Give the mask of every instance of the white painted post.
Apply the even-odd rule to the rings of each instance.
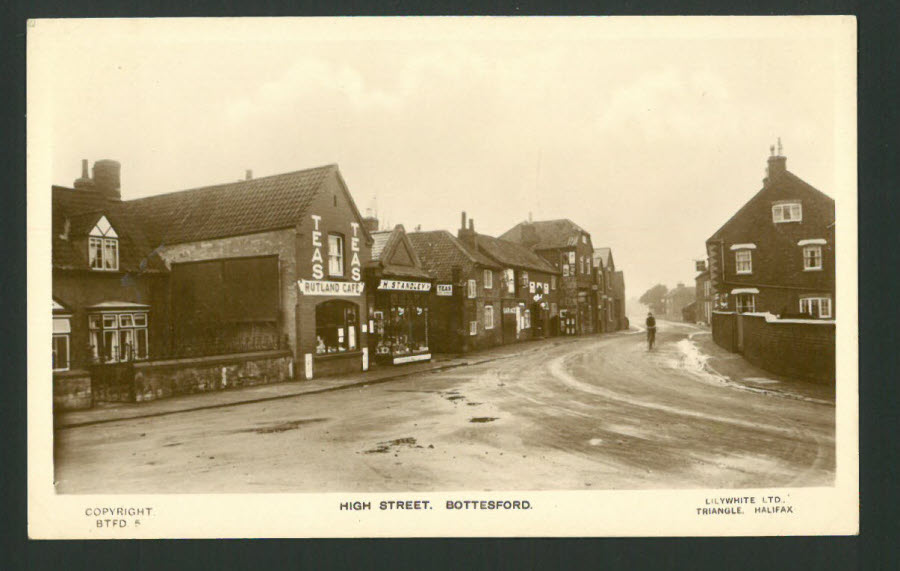
[[[311,353],[307,353],[305,356],[305,378],[308,380],[312,379],[313,375],[313,357]]]
[[[367,347],[362,347],[362,370],[367,371],[369,367],[369,355]]]

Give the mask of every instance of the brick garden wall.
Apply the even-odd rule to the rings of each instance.
[[[60,411],[85,409],[91,407],[93,403],[90,372],[84,370],[73,370],[53,374],[53,402],[54,410]]]
[[[134,399],[139,402],[186,394],[286,381],[291,380],[291,371],[292,353],[286,350],[256,353],[141,363],[134,364],[134,380],[133,385]]]
[[[745,314],[740,317],[743,334],[743,356],[750,363],[777,374],[823,383],[835,383],[835,327],[833,323],[810,320],[767,320],[765,315]],[[715,343],[731,352],[738,352],[736,314],[715,312],[712,315],[712,332]]]
[[[830,323],[794,323],[789,321],[767,322],[764,316],[742,315],[744,340],[744,357],[753,364],[775,373],[825,383],[835,383],[835,325]]]
[[[737,351],[735,325],[735,315],[732,313],[725,313],[713,312],[711,322],[713,339],[716,344],[731,352]]]

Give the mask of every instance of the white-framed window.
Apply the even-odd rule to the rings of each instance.
[[[469,332],[470,336],[474,336],[477,335],[478,329],[477,325],[477,321],[473,320],[474,321],[470,321],[470,328]]]
[[[746,249],[748,250],[737,250],[735,254],[736,274],[752,274],[752,250]]]
[[[504,281],[506,285],[507,292],[514,294],[515,292],[515,276],[513,268],[508,268],[504,270]]]
[[[582,235],[582,242],[583,244],[587,244],[587,237],[586,235]]]
[[[91,270],[110,271],[118,271],[119,267],[119,261],[118,238],[117,234],[108,221],[105,216],[102,216],[91,231],[89,235],[88,246],[89,252],[89,262]]]
[[[469,279],[467,283],[467,297],[470,299],[474,299],[477,295],[477,283],[475,279]]]
[[[822,262],[822,249],[820,245],[803,246],[803,251],[804,271],[811,271],[822,270],[823,267]]]
[[[485,269],[483,272],[483,281],[485,289],[492,289],[493,277],[493,272],[489,269]]]
[[[490,305],[486,305],[484,309],[484,315],[485,329],[493,329],[494,323],[494,316],[493,307]]]
[[[329,275],[339,277],[344,275],[344,237],[338,234],[329,234],[328,239],[328,245]]]
[[[523,287],[528,287],[529,281],[528,271],[521,271],[520,274],[520,278],[522,286]]]
[[[570,251],[569,253],[568,251],[568,260],[569,264],[575,264],[576,260],[576,258],[575,260],[576,255],[574,251]]]
[[[756,295],[749,293],[743,293],[734,295],[735,304],[735,308],[738,313],[752,313],[756,311]]]
[[[109,312],[100,314],[90,314],[88,318],[90,347],[94,360],[101,362],[122,362],[134,360],[143,360],[149,357],[148,317],[146,312]]]
[[[807,314],[813,317],[824,318],[832,318],[832,312],[831,299],[828,297],[807,297],[800,299],[800,312]]]
[[[550,279],[550,286],[552,290],[556,290],[557,288],[557,283],[556,276],[551,274]]]
[[[69,317],[53,317],[53,324],[52,347],[52,371],[65,371],[70,369],[70,342],[71,326]]]
[[[568,264],[564,264],[563,267],[563,277],[569,277],[570,273],[570,267]]]
[[[531,328],[531,312],[529,309],[525,309],[523,315],[523,328]]]
[[[774,223],[793,222],[797,222],[802,221],[802,206],[800,202],[785,202],[781,203],[777,203],[772,206],[772,217]]]

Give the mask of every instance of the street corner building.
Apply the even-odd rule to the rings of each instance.
[[[786,158],[782,156],[779,142],[778,154],[773,147],[762,188],[706,241],[709,279],[714,299],[711,321],[714,340],[721,346],[743,354],[748,360],[773,372],[823,382],[835,382],[835,201],[786,169]]]
[[[431,347],[431,304],[434,279],[423,266],[403,226],[398,224],[391,230],[378,230],[378,220],[368,215],[365,220],[373,240],[371,259],[366,266],[366,281],[368,308],[368,326],[369,352],[379,364],[400,364],[430,360],[432,356]]]
[[[53,269],[55,406],[78,409],[99,400],[139,401],[205,390],[366,370],[369,350],[365,317],[369,315],[364,274],[373,241],[336,164],[256,179],[249,170],[244,180],[128,201],[121,200],[119,163],[107,160],[95,162],[92,179],[87,173],[87,161],[73,188],[53,187]]]

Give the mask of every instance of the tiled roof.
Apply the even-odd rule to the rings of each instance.
[[[143,221],[148,235],[157,243],[172,244],[241,235],[292,227],[301,220],[326,178],[337,173],[337,165],[329,165],[294,172],[181,191],[125,202],[131,214]]]
[[[485,235],[477,234],[477,241],[479,249],[490,258],[504,266],[520,268],[551,273],[560,273],[550,263],[521,244]]]
[[[371,250],[371,257],[372,261],[377,261],[381,259],[381,256],[391,238],[393,231],[391,230],[374,231],[370,233],[373,239],[373,244]]]
[[[414,232],[407,235],[424,268],[435,278],[442,281],[452,281],[452,269],[454,265],[460,267],[464,273],[470,271],[475,264],[496,269],[501,267],[482,254],[469,251],[459,240],[446,230]]]
[[[53,186],[51,190],[52,194],[52,264],[55,269],[89,269],[88,246],[88,235],[102,215],[106,217],[118,235],[119,257],[119,270],[134,273],[167,271],[163,260],[154,253],[139,221],[134,218],[122,202],[107,199],[94,191]]]
[[[543,221],[521,222],[500,236],[501,239],[521,243],[529,243],[528,233],[533,229],[536,241],[533,245],[529,244],[533,249],[539,250],[571,247],[576,245],[581,235],[587,233],[584,229],[568,219],[557,219]]]

